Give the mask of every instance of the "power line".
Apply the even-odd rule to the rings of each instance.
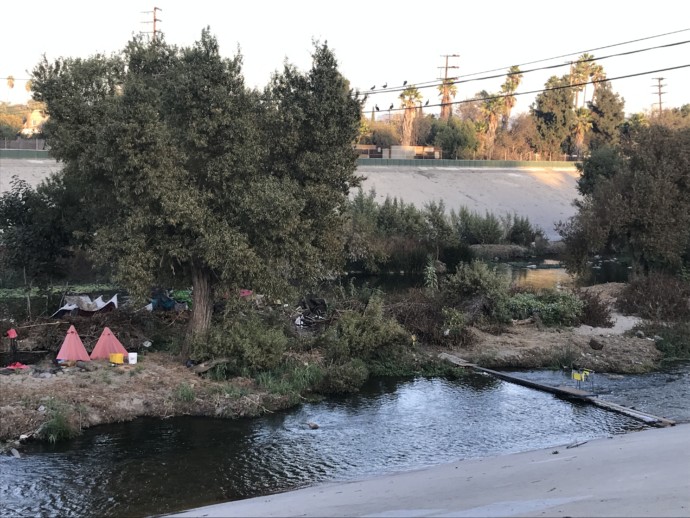
[[[535,60],[515,65],[519,67],[563,58],[580,54],[588,53],[615,47],[662,37],[680,33],[690,31],[690,28],[687,28],[678,30],[650,36],[604,46],[565,54],[557,56]],[[459,78],[470,77],[482,74],[490,73],[504,70],[514,65],[510,65],[501,67],[488,70],[460,75]],[[424,81],[422,82],[417,82],[416,85],[422,85],[431,83],[435,83],[435,81]]]
[[[459,78],[468,76],[457,76],[459,80],[454,80],[452,84],[458,84],[481,81],[485,80],[505,77],[513,75],[522,75],[533,72],[559,68],[576,63],[583,63],[603,60],[622,56],[635,54],[647,51],[673,47],[688,44],[690,40],[677,42],[617,53],[599,57],[594,57],[574,62],[562,63],[529,69],[513,73],[505,73],[470,79],[459,79]],[[386,90],[376,90],[367,93],[370,95],[394,92],[404,91],[404,88],[398,87],[394,87]],[[414,86],[419,89],[434,88],[444,83],[433,82],[435,83],[420,87],[415,84]]]
[[[511,94],[499,94],[468,99],[458,101],[454,101],[450,104],[455,105],[474,102],[491,100],[523,95],[529,95],[558,90],[566,89],[618,80],[635,77],[685,68],[690,67],[690,64],[676,66],[644,72],[635,73],[609,78],[588,81],[534,90],[521,92],[515,92]],[[441,106],[442,103],[428,105],[429,108]],[[395,108],[389,111],[402,111],[407,108]]]

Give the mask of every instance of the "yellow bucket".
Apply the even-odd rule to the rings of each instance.
[[[109,356],[109,361],[114,364],[123,364],[124,360],[123,357],[123,353],[110,353]]]

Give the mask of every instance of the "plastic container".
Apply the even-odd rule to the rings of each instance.
[[[123,364],[124,362],[124,357],[123,353],[110,353],[109,355],[109,359],[110,363],[117,364]]]
[[[128,363],[131,364],[136,364],[138,359],[138,353],[134,352],[130,352],[129,354],[128,352]]]

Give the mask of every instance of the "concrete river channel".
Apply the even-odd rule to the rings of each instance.
[[[430,378],[372,380],[356,395],[306,403],[294,409],[244,421],[204,418],[143,419],[89,429],[76,439],[60,444],[33,443],[24,448],[22,458],[0,456],[0,498],[3,516],[148,516],[293,489],[329,481],[347,481],[467,459],[571,444],[580,441],[637,431],[645,427],[644,423],[587,404],[560,399],[546,393],[474,373],[460,379]],[[682,422],[690,421],[690,363],[676,363],[657,373],[621,377],[597,374],[594,387],[604,398]],[[519,374],[542,382],[567,383],[561,372],[533,371]],[[309,429],[307,422],[318,423],[319,429]]]

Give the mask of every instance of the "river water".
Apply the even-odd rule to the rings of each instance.
[[[22,459],[0,456],[0,498],[3,515],[40,516],[143,516],[175,511],[217,502],[252,497],[329,481],[342,481],[425,467],[458,460],[549,447],[560,447],[573,442],[643,429],[641,422],[590,405],[566,401],[538,391],[505,382],[476,373],[458,380],[441,379],[371,380],[359,394],[305,404],[295,409],[251,420],[228,420],[207,418],[141,419],[128,423],[95,427],[74,440],[56,445],[33,443],[24,448]],[[310,430],[307,421],[318,423],[319,429]]]

